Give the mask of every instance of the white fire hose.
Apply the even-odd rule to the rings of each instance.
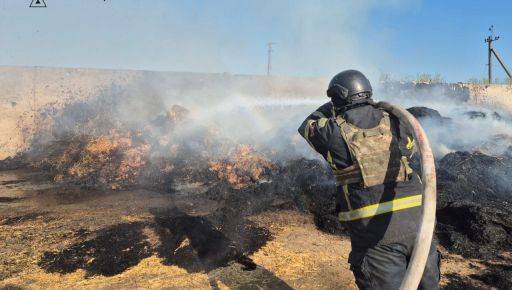
[[[421,219],[411,258],[405,275],[400,288],[402,290],[415,290],[417,289],[423,274],[430,250],[435,223],[436,203],[436,176],[434,160],[429,141],[423,129],[415,117],[406,110],[386,102],[379,102],[378,106],[389,112],[398,118],[413,135],[420,156],[421,168],[421,176],[424,187],[424,193],[422,199],[422,210]]]

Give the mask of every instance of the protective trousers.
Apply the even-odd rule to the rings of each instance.
[[[399,288],[404,277],[413,247],[398,243],[375,246],[364,252],[352,252],[348,261],[351,265],[351,269],[354,274],[358,288],[366,290],[395,290]],[[418,289],[423,290],[428,290],[439,289],[441,255],[434,244],[431,248],[423,276]]]

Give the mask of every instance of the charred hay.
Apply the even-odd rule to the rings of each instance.
[[[429,119],[434,120],[440,122],[449,122],[452,120],[451,118],[442,116],[438,111],[427,107],[415,106],[416,107],[411,107],[407,109],[412,115],[419,119]],[[473,120],[482,119],[490,119],[498,121],[507,121],[500,113],[494,111],[492,112],[485,112],[481,111],[471,110],[463,112],[463,115],[468,118]]]
[[[512,158],[504,156],[500,157],[487,156],[481,153],[456,152],[448,154],[438,162],[437,170],[438,184],[438,206],[437,217],[438,221],[437,234],[441,243],[452,252],[468,257],[481,258],[495,258],[500,252],[512,250],[512,210],[509,205],[512,200],[512,185],[511,181]]]
[[[512,211],[509,204],[505,202],[495,202],[491,201],[483,202],[474,202],[466,200],[460,200],[447,203],[437,210],[437,221],[438,219],[437,233],[440,243],[453,253],[460,254],[466,257],[491,259],[497,257],[502,251],[512,251]]]
[[[137,222],[135,223],[127,223],[115,225],[97,232],[95,237],[84,241],[79,242],[59,252],[45,252],[38,263],[39,266],[49,272],[65,274],[73,272],[80,268],[86,270],[86,277],[97,275],[112,276],[121,273],[130,267],[136,265],[143,259],[151,255],[150,245],[143,235],[144,223]]]
[[[437,164],[438,189],[440,196],[440,203],[458,200],[466,200],[480,202],[484,202],[491,200],[510,201],[512,197],[512,157],[505,155],[496,157],[477,152],[472,153],[466,152],[454,152],[446,155]]]
[[[464,115],[468,117],[470,118],[468,119],[482,119],[491,118],[498,121],[502,120],[503,118],[500,114],[496,112],[492,112],[491,114],[487,114],[486,112],[471,110],[473,111],[470,111],[464,112]]]
[[[410,113],[415,117],[419,119],[423,119],[425,118],[437,121],[441,123],[446,122],[448,122],[452,119],[444,117],[437,111],[433,109],[426,107],[411,107],[406,110]]]
[[[15,170],[29,167],[29,165],[22,154],[18,154],[12,157],[8,157],[5,159],[0,161],[0,170]]]
[[[47,272],[64,274],[74,272],[79,269],[85,270],[86,277],[99,275],[110,276],[119,274],[131,267],[139,264],[141,260],[155,254],[162,259],[162,263],[166,265],[175,265],[190,272],[208,272],[220,267],[224,267],[233,262],[238,262],[247,269],[254,269],[257,265],[247,256],[255,252],[267,243],[272,237],[268,230],[260,227],[244,218],[232,220],[228,223],[215,215],[197,216],[191,216],[176,208],[155,208],[150,211],[154,216],[153,220],[118,224],[91,232],[81,229],[73,233],[79,240],[62,250],[44,252],[37,264]]]
[[[510,207],[512,196],[512,160],[509,150],[498,156],[491,156],[477,151],[472,152],[456,152],[448,153],[436,163],[438,196],[437,209],[437,236],[441,244],[451,252],[474,258],[494,258],[504,251],[512,251],[512,211]],[[437,111],[424,107],[415,107],[407,109],[421,121],[425,119],[435,120],[439,122],[449,122],[449,119],[442,117]],[[495,136],[495,140],[489,140],[478,147],[490,152],[501,142],[510,143],[506,136]],[[485,118],[489,117],[485,112],[471,111],[464,114],[472,119]],[[489,116],[498,121],[502,119],[501,115],[493,113]]]

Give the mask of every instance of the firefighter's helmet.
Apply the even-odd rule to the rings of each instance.
[[[372,88],[370,82],[364,74],[356,70],[345,70],[334,76],[330,82],[327,91],[327,96],[330,97],[336,107],[344,106],[350,104],[359,102],[372,97]]]

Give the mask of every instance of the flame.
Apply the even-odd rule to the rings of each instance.
[[[214,161],[210,162],[210,171],[216,173],[219,179],[225,180],[231,184],[236,188],[242,188],[247,187],[252,184],[260,182],[270,170],[275,169],[275,165],[263,156],[259,156],[251,146],[244,144],[239,144],[233,151],[230,158],[225,162]]]
[[[93,140],[86,145],[85,149],[90,153],[94,155],[101,155],[105,154],[108,155],[112,153],[117,147],[112,141],[107,138],[103,136],[95,138]]]
[[[140,176],[146,163],[146,159],[152,147],[149,144],[141,141],[135,142],[134,137],[138,136],[138,132],[122,132],[112,131],[105,135],[92,138],[86,140],[83,150],[67,150],[60,156],[56,160],[62,169],[66,168],[65,173],[56,175],[54,179],[60,182],[66,179],[66,176],[77,179],[91,179],[91,183],[97,183],[105,185],[113,189],[119,189],[123,188],[123,184],[131,184],[135,183],[137,177]]]

